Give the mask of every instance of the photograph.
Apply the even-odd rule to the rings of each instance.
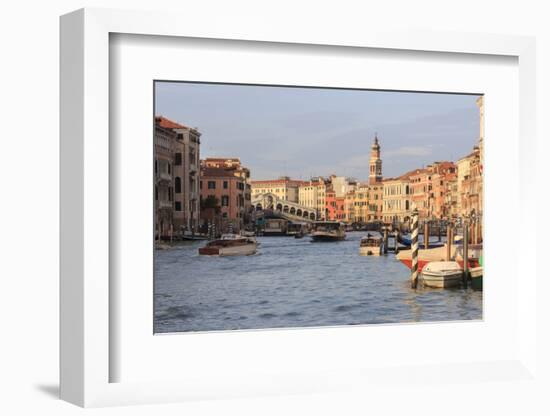
[[[156,80],[154,86],[153,130],[154,178],[151,192],[155,215],[150,248],[154,251],[154,334],[196,332],[483,320],[483,229],[484,95],[478,92],[460,93],[376,90],[309,86],[241,84]]]

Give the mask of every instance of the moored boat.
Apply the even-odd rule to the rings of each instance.
[[[328,242],[335,241],[340,241],[345,239],[346,235],[345,229],[343,224],[339,222],[329,221],[318,221],[313,223],[313,226],[311,234],[312,241],[317,242],[324,241]]]
[[[374,236],[369,233],[367,236],[361,238],[359,251],[360,255],[367,256],[371,255],[374,256],[379,256],[383,254],[383,239],[378,236]]]
[[[480,266],[479,267],[475,267],[469,270],[469,273],[471,281],[471,285],[472,289],[476,289],[481,290],[483,287],[483,268],[484,267]]]
[[[250,255],[256,252],[258,244],[255,238],[233,234],[224,234],[221,239],[214,240],[207,243],[205,246],[198,249],[200,255],[234,256],[239,255]]]
[[[447,244],[441,246],[432,248],[418,250],[418,271],[421,272],[426,265],[431,262],[446,261],[447,251]],[[411,270],[412,264],[412,249],[402,249],[395,257]],[[450,259],[456,261],[463,268],[463,260],[459,253],[460,245],[453,244],[451,247]],[[477,252],[470,251],[468,256],[469,260],[469,267],[475,267],[479,266],[479,262],[476,256]]]
[[[302,237],[305,233],[306,229],[306,225],[305,223],[295,222],[289,222],[288,225],[286,234],[289,236],[294,236],[298,238]]]
[[[289,221],[285,219],[275,218],[270,218],[265,221],[263,232],[263,236],[287,236],[288,225]]]
[[[421,275],[424,286],[435,288],[443,288],[456,287],[462,285],[463,279],[463,273],[462,268],[458,262],[454,261],[438,261],[434,262],[429,262],[422,270]]]

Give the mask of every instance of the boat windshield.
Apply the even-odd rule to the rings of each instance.
[[[337,230],[341,228],[341,224],[336,222],[317,222],[319,223],[314,223],[314,226],[315,230],[320,231],[328,231]]]

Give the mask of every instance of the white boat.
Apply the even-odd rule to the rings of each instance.
[[[319,221],[313,223],[311,235],[312,241],[337,241],[344,240],[346,236],[345,228],[343,224],[339,222],[329,221]]]
[[[258,244],[255,238],[233,234],[223,234],[221,239],[210,241],[203,247],[198,250],[200,255],[234,256],[239,255],[250,255],[256,253]]]
[[[360,255],[365,256],[379,256],[383,254],[383,241],[382,237],[372,236],[370,233],[366,236],[361,238],[359,251]]]
[[[463,281],[463,272],[459,263],[454,261],[437,261],[428,263],[423,269],[421,273],[424,285],[428,287],[441,288],[456,287],[462,285]]]

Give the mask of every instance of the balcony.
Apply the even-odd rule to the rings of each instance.
[[[158,209],[172,209],[173,207],[173,202],[171,201],[161,200],[157,202]]]
[[[166,172],[160,172],[159,174],[158,172],[157,179],[158,181],[171,182],[172,178],[172,176],[170,173]]]

